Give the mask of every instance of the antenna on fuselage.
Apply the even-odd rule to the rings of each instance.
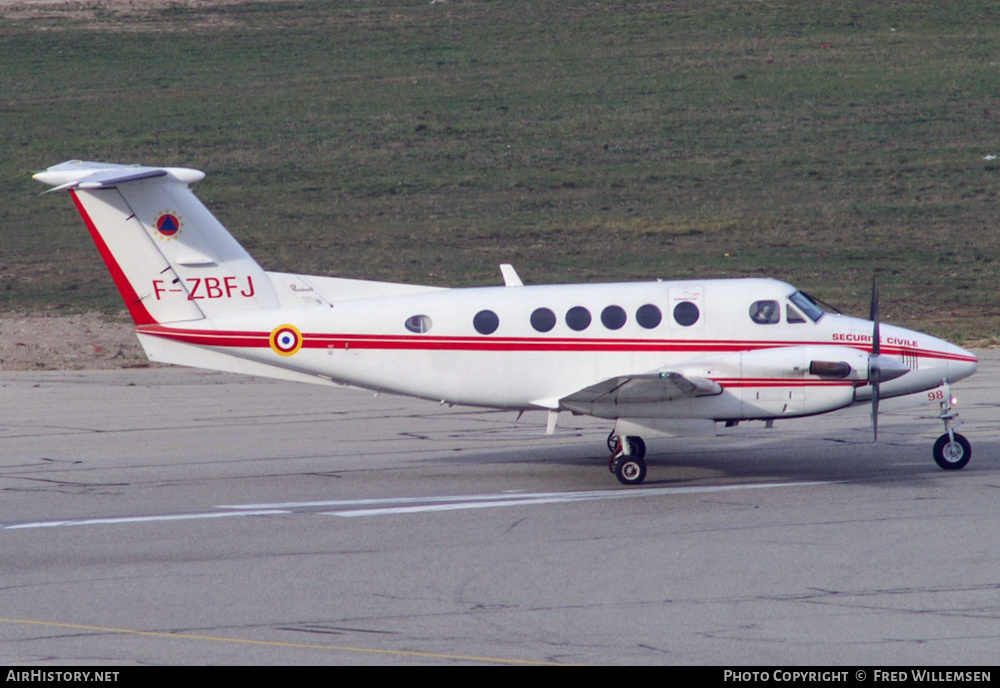
[[[523,282],[517,273],[512,264],[500,264],[500,270],[506,287],[518,287],[523,286]]]

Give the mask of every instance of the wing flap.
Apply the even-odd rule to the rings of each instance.
[[[718,383],[706,378],[687,376],[670,371],[649,374],[614,377],[584,388],[561,399],[562,404],[569,406],[583,404],[623,404],[652,403],[683,398],[720,395],[723,389]]]

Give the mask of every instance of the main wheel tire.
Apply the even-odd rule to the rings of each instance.
[[[964,468],[970,460],[972,455],[971,446],[967,439],[962,434],[954,433],[954,442],[947,433],[938,438],[933,449],[934,460],[943,470],[958,470]]]
[[[630,454],[641,459],[645,458],[646,452],[646,446],[641,437],[635,436],[629,437],[630,449]]]
[[[643,458],[635,456],[629,455],[620,458],[615,469],[615,475],[620,482],[625,485],[636,485],[640,484],[644,481],[646,474],[646,464]]]

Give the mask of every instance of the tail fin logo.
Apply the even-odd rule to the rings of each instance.
[[[174,238],[182,232],[183,223],[180,217],[175,213],[167,211],[158,215],[155,221],[156,230],[159,235],[159,238],[169,240]]]

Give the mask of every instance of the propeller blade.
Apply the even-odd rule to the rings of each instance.
[[[880,352],[880,331],[879,308],[879,295],[877,279],[873,277],[871,302],[870,303],[870,319],[873,323],[872,354],[876,357]]]
[[[870,371],[870,383],[872,386],[872,416],[873,442],[877,444],[878,436],[878,420],[880,393],[880,370],[876,367]]]
[[[878,420],[881,374],[880,343],[879,296],[877,278],[873,276],[871,301],[870,306],[870,319],[873,323],[872,346],[871,354],[869,358],[869,383],[872,387],[872,416],[873,442],[877,444],[878,436]]]

